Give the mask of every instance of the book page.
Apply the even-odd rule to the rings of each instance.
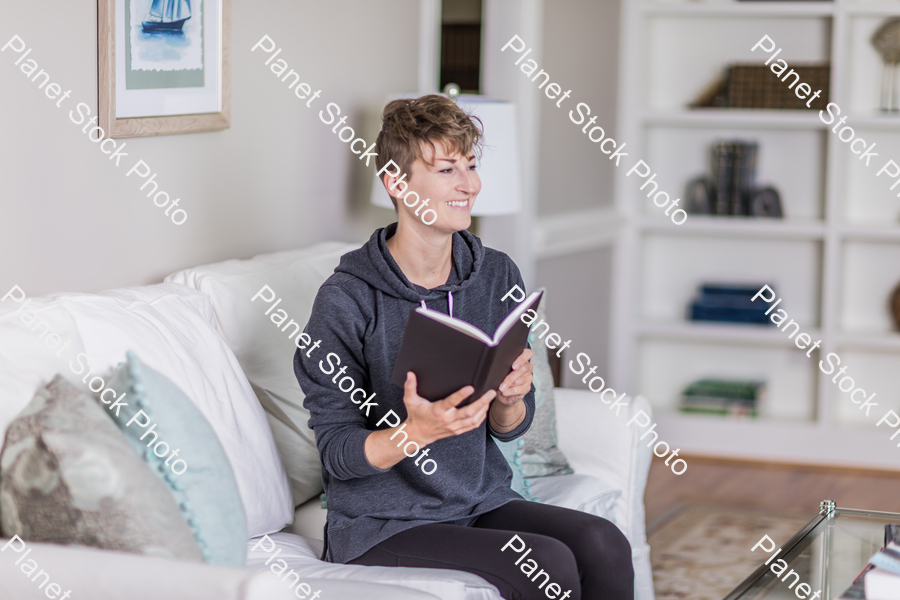
[[[492,339],[480,329],[464,321],[425,307],[419,307],[415,310],[423,315],[438,321],[454,329],[477,339],[489,346],[496,346],[517,320],[530,308],[535,304],[534,300],[541,292],[532,292],[523,302],[507,315],[501,323]]]
[[[528,297],[505,318],[498,328],[491,343],[494,347],[519,318],[530,308],[536,304],[535,299],[542,293],[537,291],[531,293]]]
[[[440,322],[454,329],[477,339],[490,346],[495,344],[488,335],[473,325],[440,312],[427,308],[420,307],[415,310],[423,315]]]

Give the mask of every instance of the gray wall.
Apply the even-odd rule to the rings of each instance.
[[[618,52],[619,4],[617,0],[553,0],[545,3],[542,68],[551,74],[551,81],[559,82],[563,90],[572,89],[572,96],[556,108],[554,101],[544,98],[541,107],[538,213],[543,217],[607,206],[613,203],[615,166],[569,117],[569,110],[573,110],[578,102],[586,102],[608,135],[615,136]],[[608,369],[608,340],[610,333],[610,286],[612,279],[612,254],[609,248],[541,260],[537,264],[537,284],[549,288],[548,317],[554,331],[573,341],[563,366],[563,386],[587,388],[566,366],[578,352],[586,352],[599,367],[598,373],[605,377]]]
[[[469,23],[477,23],[481,22],[482,16],[482,4],[481,0],[443,0],[441,4],[442,12],[442,23],[446,24]]]
[[[610,300],[608,275],[611,262],[611,250],[606,248],[557,258],[544,259],[538,262],[537,277],[539,285],[547,288],[547,320],[551,327],[550,331],[560,334],[564,342],[572,339],[572,345],[562,353],[562,387],[587,388],[579,376],[572,374],[567,365],[581,352],[588,354],[591,360],[590,365],[598,365],[597,374],[607,378]]]
[[[615,138],[619,13],[619,2],[615,0],[553,0],[545,2],[542,68],[550,74],[552,82],[558,82],[564,91],[571,89],[573,94],[557,107],[556,101],[544,97],[541,104],[540,175],[538,211],[541,215],[594,208],[613,203],[614,165],[582,131],[583,125],[575,125],[568,116],[580,101],[589,104],[592,115],[599,115],[596,125],[602,126],[607,134]]]
[[[162,188],[181,199],[190,219],[176,227],[140,191],[137,177],[125,178],[129,162],[116,169],[69,119],[68,110],[83,101],[97,111],[97,6],[95,0],[74,0],[47,10],[35,2],[6,5],[0,33],[0,47],[16,33],[33,49],[30,56],[73,96],[61,109],[22,74],[9,50],[0,55],[0,263],[0,289],[19,284],[31,296],[60,291],[91,291],[151,283],[180,268],[337,239],[362,242],[374,228],[394,220],[392,212],[367,205],[372,169],[366,169],[318,118],[318,112],[307,108],[264,66],[265,57],[249,49],[266,33],[284,49],[279,56],[322,93],[320,107],[331,101],[339,104],[359,133],[374,142],[381,107],[388,93],[416,91],[419,3],[415,0],[333,0],[329,2],[274,0],[232,3],[232,127],[222,132],[127,139],[128,160],[142,159],[152,167]],[[543,66],[601,115],[600,123],[614,123],[618,3],[609,1],[556,0],[545,3]],[[612,202],[612,172],[595,147],[549,100],[541,105],[540,214],[586,209]],[[550,286],[550,315],[556,330],[572,332],[573,348],[605,362],[608,313],[609,252],[600,251],[540,261],[538,284]]]
[[[393,220],[393,212],[366,205],[372,175],[318,118],[318,110],[307,109],[264,65],[265,57],[249,49],[266,33],[284,49],[279,56],[322,93],[318,107],[334,101],[351,117],[349,123],[373,142],[381,106],[389,93],[417,90],[419,10],[417,0],[331,0],[327,3],[308,0],[232,1],[232,128],[220,132],[128,139],[128,157],[117,170],[67,117],[79,101],[97,109],[97,0],[51,3],[5,2],[0,27],[0,47],[17,33],[33,50],[29,56],[66,90],[72,89],[72,97],[59,109],[19,70],[9,49],[0,57],[0,289],[18,284],[31,296],[60,291],[96,292],[108,288],[151,283],[182,267],[307,245],[327,239],[364,240],[374,228]],[[177,227],[139,191],[139,179],[124,174],[139,157],[152,167],[162,188],[180,199],[190,218]]]

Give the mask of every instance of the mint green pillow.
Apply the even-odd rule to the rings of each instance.
[[[156,474],[167,484],[196,540],[208,564],[229,566],[245,566],[247,528],[244,510],[233,471],[221,443],[209,423],[190,399],[166,377],[142,363],[134,352],[128,351],[127,362],[118,364],[109,385],[127,406],[107,411],[132,445]],[[108,409],[112,399],[99,397],[95,399]],[[137,419],[128,425],[137,414]]]
[[[543,339],[536,336],[533,328],[528,337],[528,341],[535,354],[531,361],[533,366],[533,382],[535,389],[535,415],[531,427],[520,439],[524,443],[519,447],[522,451],[518,465],[524,477],[542,477],[574,473],[563,454],[558,448],[553,377],[547,355],[547,348]],[[545,289],[537,311],[536,323],[546,319],[547,293]]]
[[[522,446],[526,443],[522,438],[506,442],[502,442],[494,438],[492,438],[500,449],[512,470],[513,475],[511,485],[511,489],[519,494],[525,499],[530,501],[539,502],[540,499],[532,496],[530,489],[531,483],[530,479],[526,479],[521,465],[521,458],[523,454]]]

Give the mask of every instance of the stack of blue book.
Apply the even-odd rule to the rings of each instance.
[[[769,318],[765,313],[771,305],[758,298],[755,303],[751,299],[764,285],[754,285],[701,284],[698,291],[698,296],[691,302],[688,312],[688,319],[695,321],[707,321],[762,324],[772,324]]]

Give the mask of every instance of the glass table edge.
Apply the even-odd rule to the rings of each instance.
[[[811,531],[830,515],[829,514],[819,513],[797,532],[784,544],[780,548],[779,555],[784,555],[788,553]],[[770,570],[767,564],[761,564],[757,569],[726,596],[723,600],[737,600]]]
[[[779,554],[783,556],[787,554],[824,520],[836,518],[841,515],[863,517],[881,517],[900,520],[900,513],[854,509],[836,507],[829,511],[823,511],[818,514],[796,533],[782,546]],[[722,600],[737,600],[755,584],[769,569],[768,565],[762,564]]]

